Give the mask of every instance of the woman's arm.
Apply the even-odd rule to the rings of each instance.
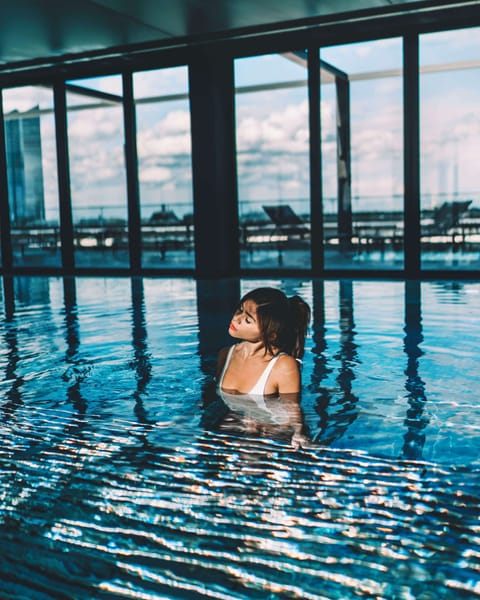
[[[301,400],[300,393],[295,394],[284,394],[280,395],[279,402],[281,402],[284,410],[286,410],[289,416],[289,427],[292,429],[291,444],[294,449],[307,448],[312,446],[311,440],[305,431],[304,415],[301,406]]]
[[[291,445],[296,449],[309,447],[312,441],[304,433],[304,422],[303,413],[301,407],[301,379],[300,366],[297,360],[290,356],[285,355],[280,358],[276,366],[278,367],[277,376],[278,391],[282,404],[287,410],[289,414],[290,425],[293,430],[291,441]]]

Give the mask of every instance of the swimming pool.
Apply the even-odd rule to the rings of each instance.
[[[22,277],[3,280],[0,332],[1,411],[0,490],[0,599],[98,598],[343,599],[451,599],[480,597],[480,419],[478,349],[480,326],[480,282],[322,281],[283,279],[205,282],[180,279],[76,278]],[[229,341],[227,329],[232,310],[241,293],[260,284],[280,286],[287,294],[299,293],[312,304],[314,317],[304,358],[302,408],[311,446],[294,452],[281,429],[271,425],[259,431],[221,427],[225,411],[212,390],[216,351]]]

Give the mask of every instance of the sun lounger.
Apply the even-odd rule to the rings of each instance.
[[[309,229],[306,224],[293,210],[289,205],[276,205],[274,206],[263,206],[263,209],[269,217],[272,222],[275,226],[272,236],[278,234],[283,234],[289,237],[298,236],[302,239],[309,233]]]

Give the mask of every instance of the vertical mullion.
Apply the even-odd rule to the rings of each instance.
[[[128,231],[129,247],[130,269],[133,274],[139,274],[141,269],[142,250],[141,237],[141,221],[139,192],[138,171],[137,133],[133,86],[133,81],[132,72],[122,74],[123,82],[123,104],[125,147],[125,154],[127,189],[128,215]]]
[[[228,54],[209,51],[198,51],[189,63],[189,84],[193,178],[196,275],[198,279],[215,279],[238,276],[240,264],[239,227],[236,161],[234,75],[233,57]]]
[[[3,107],[3,98],[0,91],[0,230],[2,261],[2,267],[4,272],[8,272],[12,269],[13,261],[13,255],[11,237],[11,227],[8,192],[7,167],[5,127]]]
[[[311,260],[311,267],[313,276],[318,276],[324,271],[324,240],[323,211],[322,180],[321,141],[321,127],[320,106],[321,94],[320,87],[321,83],[319,51],[319,47],[310,47],[308,51],[308,84],[309,106],[309,133],[310,173],[310,210],[311,232],[310,242]]]
[[[340,247],[341,251],[346,251],[350,250],[352,242],[352,213],[351,190],[351,160],[350,137],[350,85],[347,77],[336,75],[335,80],[336,99],[337,109],[337,126],[336,130],[337,146],[337,210],[338,232],[340,240]]]
[[[67,120],[66,87],[64,80],[54,83],[54,105],[57,163],[58,186],[59,192],[60,232],[63,271],[67,274],[72,273],[75,267],[74,250],[74,236],[71,195],[68,145]]]
[[[404,102],[404,229],[404,242],[405,274],[407,278],[412,279],[420,275],[421,254],[420,205],[420,145],[419,112],[419,47],[418,36],[415,32],[404,36],[403,46],[404,88],[403,94]]]

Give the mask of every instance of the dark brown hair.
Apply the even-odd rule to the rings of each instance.
[[[265,346],[266,352],[274,354],[273,347],[277,348],[279,352],[284,352],[296,358],[301,359],[304,353],[305,340],[311,315],[311,310],[308,304],[298,295],[288,297],[279,289],[268,287],[261,287],[252,290],[244,295],[240,301],[240,305],[249,300],[253,301],[256,306],[261,338]]]

